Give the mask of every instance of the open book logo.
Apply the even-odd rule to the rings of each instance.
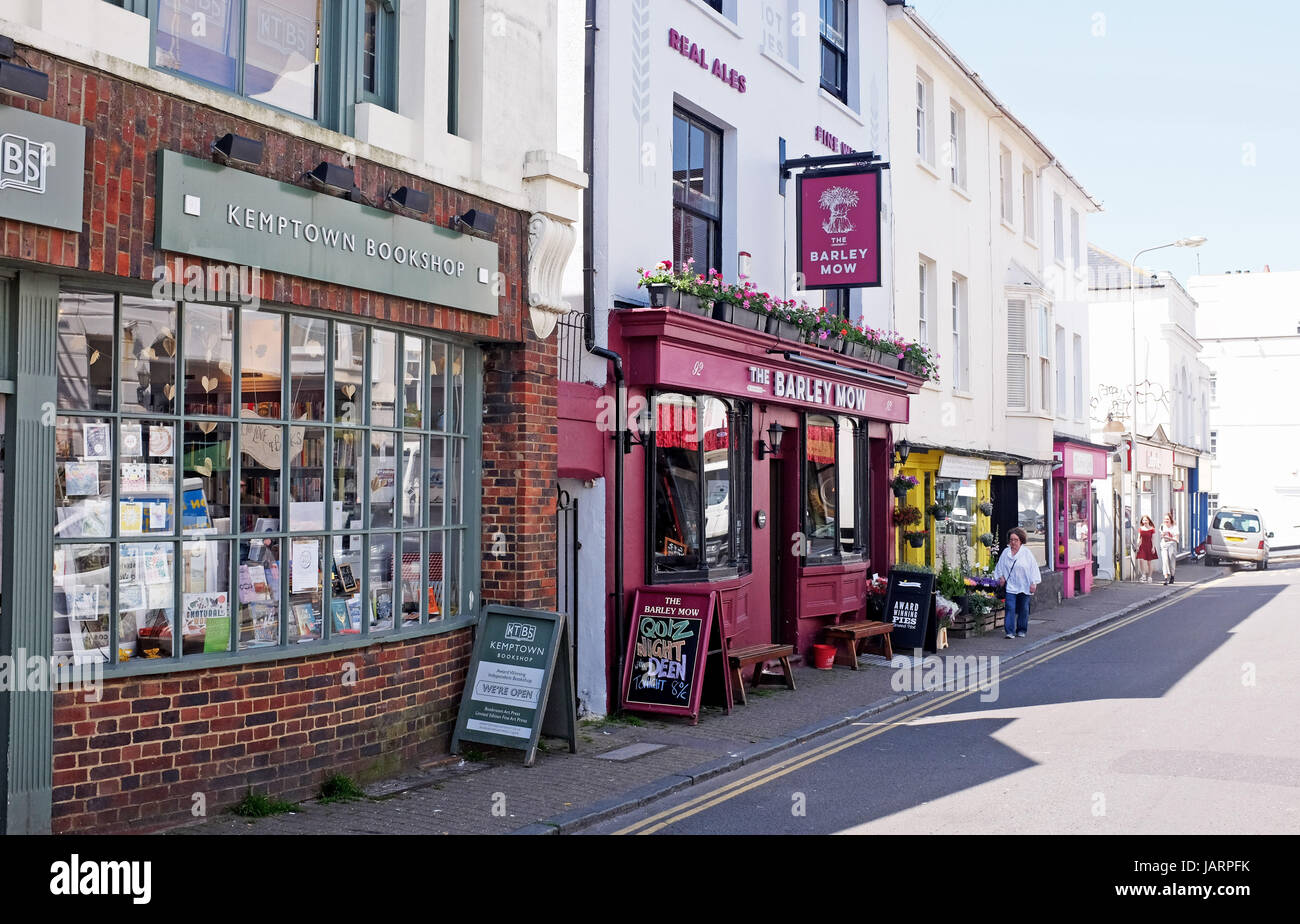
[[[14,133],[0,134],[0,189],[15,188],[44,195],[46,183],[46,166],[49,160],[47,145]]]

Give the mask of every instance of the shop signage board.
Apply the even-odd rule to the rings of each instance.
[[[838,288],[877,287],[881,285],[880,222],[880,169],[856,169],[805,171],[797,177],[797,227],[798,269],[804,290]]]
[[[86,131],[83,126],[0,105],[0,217],[79,232],[83,225]]]
[[[156,246],[161,250],[198,256],[238,266],[254,267],[489,315],[498,314],[498,300],[492,281],[498,269],[497,243],[295,185],[279,182],[229,167],[164,150],[159,152]]]
[[[1052,463],[1023,463],[1020,467],[1020,474],[1023,479],[1030,480],[1041,480],[1053,477],[1054,473],[1054,467]]]
[[[935,582],[935,574],[891,569],[888,579],[885,604],[886,620],[892,622],[891,644],[895,652],[904,652],[915,649],[936,650],[937,623],[933,593]]]
[[[940,462],[939,477],[970,480],[983,480],[989,478],[990,470],[990,460],[949,454],[945,454]]]
[[[624,707],[630,710],[687,716],[695,723],[698,719],[708,656],[721,654],[725,677],[725,637],[721,625],[713,626],[720,618],[715,593],[690,593],[638,590],[635,596],[622,682]],[[721,651],[711,652],[709,646],[714,629]]]
[[[1173,476],[1174,455],[1171,449],[1159,447],[1138,443],[1136,447],[1136,471],[1168,476]]]
[[[576,722],[566,617],[554,612],[495,605],[486,608],[478,623],[474,647],[450,751],[459,754],[460,742],[471,741],[525,750],[525,767],[533,765],[540,734],[568,739],[571,753],[576,751]]]

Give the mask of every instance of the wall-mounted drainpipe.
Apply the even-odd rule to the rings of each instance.
[[[583,296],[585,349],[591,354],[605,359],[612,365],[616,386],[616,399],[614,471],[614,523],[613,602],[617,669],[612,687],[612,712],[621,709],[621,684],[624,654],[626,649],[624,577],[623,570],[624,546],[622,525],[624,512],[624,455],[630,449],[627,430],[627,391],[621,355],[595,343],[594,268],[594,107],[596,23],[596,0],[586,0],[584,71],[584,168],[588,184],[584,193],[583,214]]]

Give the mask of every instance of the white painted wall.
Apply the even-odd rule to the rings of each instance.
[[[911,422],[897,431],[910,440],[964,449],[1005,451],[1040,459],[1051,459],[1053,430],[1086,436],[1087,427],[1070,406],[1063,416],[1055,401],[1057,364],[1065,362],[1068,381],[1072,373],[1071,337],[1078,332],[1084,339],[1085,370],[1087,357],[1086,258],[1077,266],[1070,247],[1069,209],[1079,212],[1079,237],[1086,242],[1087,216],[1097,208],[1054,163],[1054,159],[1008,117],[946,46],[932,37],[913,14],[894,7],[889,11],[890,123],[894,142],[893,164],[896,326],[907,337],[920,339],[920,258],[933,262],[934,296],[929,298],[929,340],[941,357],[941,384],[928,383],[912,404]],[[1006,382],[1007,299],[1024,298],[1028,301],[1029,411],[1009,410]],[[953,361],[953,330],[950,292],[954,273],[966,278],[969,321],[970,388],[957,388]],[[1051,368],[1047,409],[1042,409],[1037,303],[1047,306],[1047,344]],[[1065,262],[1057,264],[1052,249],[1052,192],[1063,195],[1066,238]],[[951,144],[949,116],[953,103],[965,114],[964,183],[953,181],[952,170],[963,146]],[[917,75],[929,83],[926,131],[932,140],[917,151]],[[1008,221],[1003,218],[1000,154],[1004,148],[1010,152],[1011,207]],[[1033,228],[1027,227],[1023,175],[1031,171]],[[1067,356],[1055,357],[1055,326],[1066,327]]]
[[[1290,395],[1300,357],[1300,272],[1194,275],[1187,285],[1198,304],[1205,363],[1216,373],[1216,399],[1209,404],[1209,427],[1217,432],[1217,453],[1212,463],[1212,491],[1218,494],[1220,506],[1255,506],[1262,512],[1268,529],[1275,532],[1274,546],[1300,545],[1300,411]]]
[[[100,0],[0,0],[0,32],[16,41],[204,105],[367,159],[516,208],[544,211],[561,220],[576,220],[582,181],[578,160],[557,155],[559,88],[557,4],[521,0],[481,0],[461,3],[460,127],[456,136],[447,133],[447,94],[449,0],[404,3],[400,5],[397,112],[360,102],[356,106],[356,134],[346,135],[324,129],[319,124],[151,67],[149,20]],[[545,174],[525,180],[524,170],[526,154],[546,153]]]

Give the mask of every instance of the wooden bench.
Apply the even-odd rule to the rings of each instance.
[[[779,661],[784,675],[784,681],[788,689],[795,690],[795,684],[789,659],[794,653],[794,646],[773,644],[761,644],[735,649],[731,649],[728,654],[729,663],[734,675],[733,687],[739,694],[739,700],[742,705],[747,705],[747,701],[742,671],[748,666],[755,665],[753,683],[755,690],[761,684],[763,675],[763,668],[766,662],[775,660]]]
[[[892,646],[890,637],[893,627],[892,623],[868,620],[829,626],[824,630],[829,641],[836,645],[835,663],[844,663],[840,657],[847,657],[849,666],[854,670],[858,670],[859,643],[874,637],[879,638],[883,655],[887,660],[892,658]]]

